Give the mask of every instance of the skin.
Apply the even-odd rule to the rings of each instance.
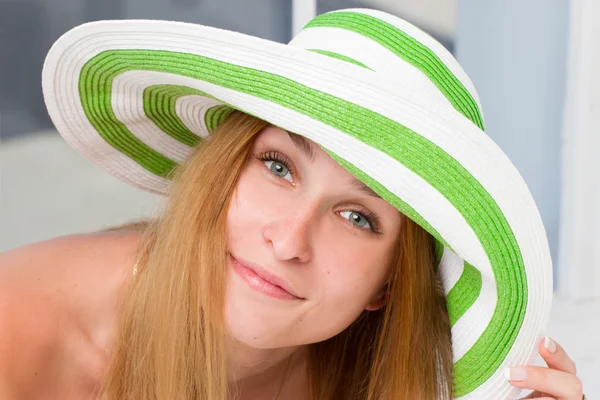
[[[384,285],[388,275],[391,253],[399,228],[399,214],[391,205],[349,181],[352,177],[316,145],[299,141],[281,129],[269,127],[257,139],[251,153],[261,156],[274,150],[286,156],[292,171],[289,175],[279,162],[251,157],[242,173],[228,212],[228,248],[234,257],[256,264],[285,280],[299,297],[294,300],[273,298],[252,288],[235,271],[233,260],[227,265],[226,323],[230,336],[227,356],[231,366],[230,379],[238,383],[244,400],[272,399],[277,394],[289,400],[304,399],[306,344],[332,337],[349,325],[361,312],[379,309],[385,305]],[[113,323],[118,300],[131,280],[131,272],[139,239],[137,233],[124,231],[67,236],[22,247],[0,255],[0,398],[21,399],[90,399],[105,369],[115,331]],[[511,381],[513,385],[537,390],[533,396],[566,400],[580,400],[581,384],[576,376],[574,363],[559,345],[552,355],[542,345],[540,352],[550,368],[527,367],[528,377],[521,382]],[[365,214],[375,213],[380,221],[375,234],[362,218],[350,212],[356,209]]]
[[[138,239],[134,232],[113,232],[97,234],[85,234],[61,237],[25,246],[0,254],[0,399],[90,399],[107,362],[114,328],[113,323],[117,301],[130,277]]]
[[[540,355],[549,367],[529,366],[513,367],[509,375],[512,379],[515,373],[521,375],[519,380],[508,380],[512,385],[520,388],[533,390],[533,392],[522,399],[563,400],[578,400],[583,398],[582,383],[576,375],[576,365],[560,345],[550,338],[546,338],[540,342],[538,349]]]

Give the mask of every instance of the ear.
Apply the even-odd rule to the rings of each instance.
[[[370,311],[376,311],[380,309],[385,306],[388,302],[388,291],[384,289],[382,289],[372,301],[365,306],[365,310]]]

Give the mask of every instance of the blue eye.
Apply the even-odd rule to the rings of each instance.
[[[366,212],[358,210],[348,210],[340,213],[343,217],[348,219],[352,224],[352,226],[361,229],[369,229],[373,233],[377,235],[381,235],[382,233],[379,229],[380,224],[378,216],[374,213],[370,212]]]
[[[291,175],[287,166],[280,162],[271,160],[265,162],[267,166],[273,174],[285,179],[291,181],[292,179]],[[285,177],[290,174],[289,179]]]
[[[277,151],[271,151],[254,156],[259,160],[263,161],[270,171],[272,173],[276,176],[287,180],[293,182],[294,171],[291,166],[291,162],[286,156],[281,153]]]
[[[346,218],[351,222],[358,227],[363,228],[367,227],[371,230],[371,226],[368,219],[366,217],[359,213],[354,211],[345,211],[340,213],[340,214]]]

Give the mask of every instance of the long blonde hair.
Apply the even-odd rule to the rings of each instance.
[[[223,316],[224,290],[224,266],[227,262],[226,235],[226,216],[228,205],[255,138],[268,123],[235,110],[208,139],[196,148],[191,157],[175,171],[164,209],[154,220],[132,226],[143,231],[136,278],[129,287],[117,317],[117,332],[109,365],[102,389],[102,397],[111,400],[170,399],[225,400],[230,395],[225,362]],[[443,292],[435,271],[432,236],[405,216],[397,242],[395,262],[387,286],[389,302],[382,310],[364,313],[343,332],[326,341],[309,345],[308,376],[313,400],[445,399],[450,397],[452,363],[449,322]]]

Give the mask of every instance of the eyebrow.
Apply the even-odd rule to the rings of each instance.
[[[380,196],[372,189],[366,185],[361,181],[354,177],[350,179],[349,184],[363,193],[376,198],[381,199],[381,196]]]
[[[294,144],[310,161],[313,161],[315,156],[313,148],[309,140],[300,135],[287,131]],[[381,199],[381,197],[372,189],[356,178],[352,177],[348,183],[354,188],[370,196]]]
[[[287,131],[286,131],[296,147],[312,162],[315,156],[313,148],[309,140],[300,135]]]

